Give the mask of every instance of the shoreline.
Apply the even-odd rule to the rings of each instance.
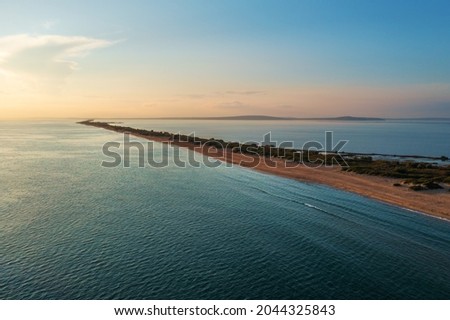
[[[344,172],[339,168],[324,168],[326,167],[313,168],[302,165],[294,167],[286,167],[281,165],[276,168],[266,166],[264,162],[260,162],[257,166],[253,167],[244,166],[240,165],[242,167],[303,182],[315,183],[328,186],[337,189],[357,194],[368,198],[386,203],[416,212],[441,218],[450,221],[450,213],[447,208],[450,208],[450,192],[440,191],[434,191],[418,193],[407,188],[401,188],[393,186],[393,183],[398,182],[398,179],[356,174],[357,173]],[[238,165],[241,160],[248,160],[249,155],[233,154],[233,161],[227,161],[227,157],[224,157],[220,151],[218,154],[197,148],[189,147],[185,145],[176,143],[171,143],[178,146],[184,147],[207,156]],[[149,137],[139,136],[141,138],[156,141]],[[284,162],[283,160],[277,159],[271,159],[275,162]],[[441,195],[443,199],[436,199]],[[165,144],[169,141],[161,141]]]
[[[450,221],[450,192],[446,190],[438,190],[417,192],[404,187],[393,186],[401,179],[368,175],[342,171],[340,167],[323,167],[314,168],[301,164],[294,166],[287,166],[285,160],[278,158],[270,158],[234,152],[228,149],[217,149],[213,147],[203,148],[189,142],[172,141],[169,137],[141,134],[134,132],[128,132],[132,135],[147,140],[163,143],[170,143],[175,146],[182,147],[212,158],[244,167],[249,168],[245,163],[258,162],[250,168],[257,171],[303,182],[317,183],[356,194],[418,213],[427,215]],[[100,127],[104,129],[122,133],[119,127],[117,130]],[[266,165],[270,160],[271,166]]]

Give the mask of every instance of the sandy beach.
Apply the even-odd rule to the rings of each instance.
[[[206,148],[195,147],[192,143],[186,142],[170,142],[174,145],[187,148],[195,151],[207,156],[262,172],[276,175],[301,181],[323,184],[334,188],[351,192],[373,199],[415,211],[450,220],[450,192],[446,190],[423,191],[419,192],[411,190],[406,186],[394,186],[394,183],[401,183],[399,179],[357,174],[349,172],[342,171],[340,167],[324,167],[312,168],[302,164],[293,166],[286,163],[283,159],[277,158],[269,159],[267,158],[238,153],[233,153],[229,150],[216,149],[212,147]],[[169,143],[169,139],[165,137],[150,136],[131,134],[141,138],[163,143]]]

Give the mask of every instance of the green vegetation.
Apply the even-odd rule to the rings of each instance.
[[[409,184],[411,189],[416,191],[425,190],[440,189],[442,188],[439,183],[450,183],[450,166],[438,166],[434,164],[421,162],[404,161],[404,162],[384,160],[367,161],[353,160],[348,160],[349,167],[343,169],[343,170],[356,173],[395,178],[402,179],[405,184]]]

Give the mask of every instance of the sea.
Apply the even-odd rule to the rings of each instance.
[[[139,167],[140,152],[131,153],[131,166],[103,167],[102,161],[109,160],[101,149],[106,142],[123,143],[123,136],[118,133],[76,124],[74,120],[0,122],[0,299],[450,299],[450,222],[321,185],[306,183],[274,176],[239,167],[219,166],[181,167],[171,162],[165,167]],[[440,121],[337,122],[275,121],[226,121],[122,120],[125,125],[147,129],[163,130],[238,141],[256,141],[270,130],[276,140],[293,140],[297,145],[309,140],[324,141],[324,131],[334,131],[336,140],[348,139],[347,151],[429,155],[433,156],[450,155],[450,122]],[[156,142],[156,147],[148,150],[154,158],[161,159],[166,156]],[[176,152],[186,160],[192,151],[181,148]],[[135,142],[147,142],[134,137]]]
[[[159,120],[155,119],[133,120],[123,120],[111,119],[106,121],[115,122],[119,125],[158,131],[165,131],[206,138],[219,138],[226,141],[249,142],[256,142],[260,144],[265,141],[264,136],[270,133],[272,144],[279,145],[283,142],[292,142],[293,147],[302,148],[306,143],[314,141],[326,146],[325,133],[331,131],[333,140],[331,145],[333,149],[341,140],[346,142],[341,151],[359,153],[371,153],[395,155],[414,155],[434,157],[446,156],[450,158],[450,119],[414,120],[348,121],[327,121],[295,120],[285,121],[207,120]]]

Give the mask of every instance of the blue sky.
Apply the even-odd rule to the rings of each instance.
[[[433,117],[450,116],[450,3],[446,1],[324,1],[317,0],[276,1],[92,1],[80,3],[73,1],[0,1],[0,68],[1,100],[6,107],[6,114],[37,113],[78,116],[180,116],[243,114],[249,113],[300,116],[328,116],[348,114],[375,116]]]

